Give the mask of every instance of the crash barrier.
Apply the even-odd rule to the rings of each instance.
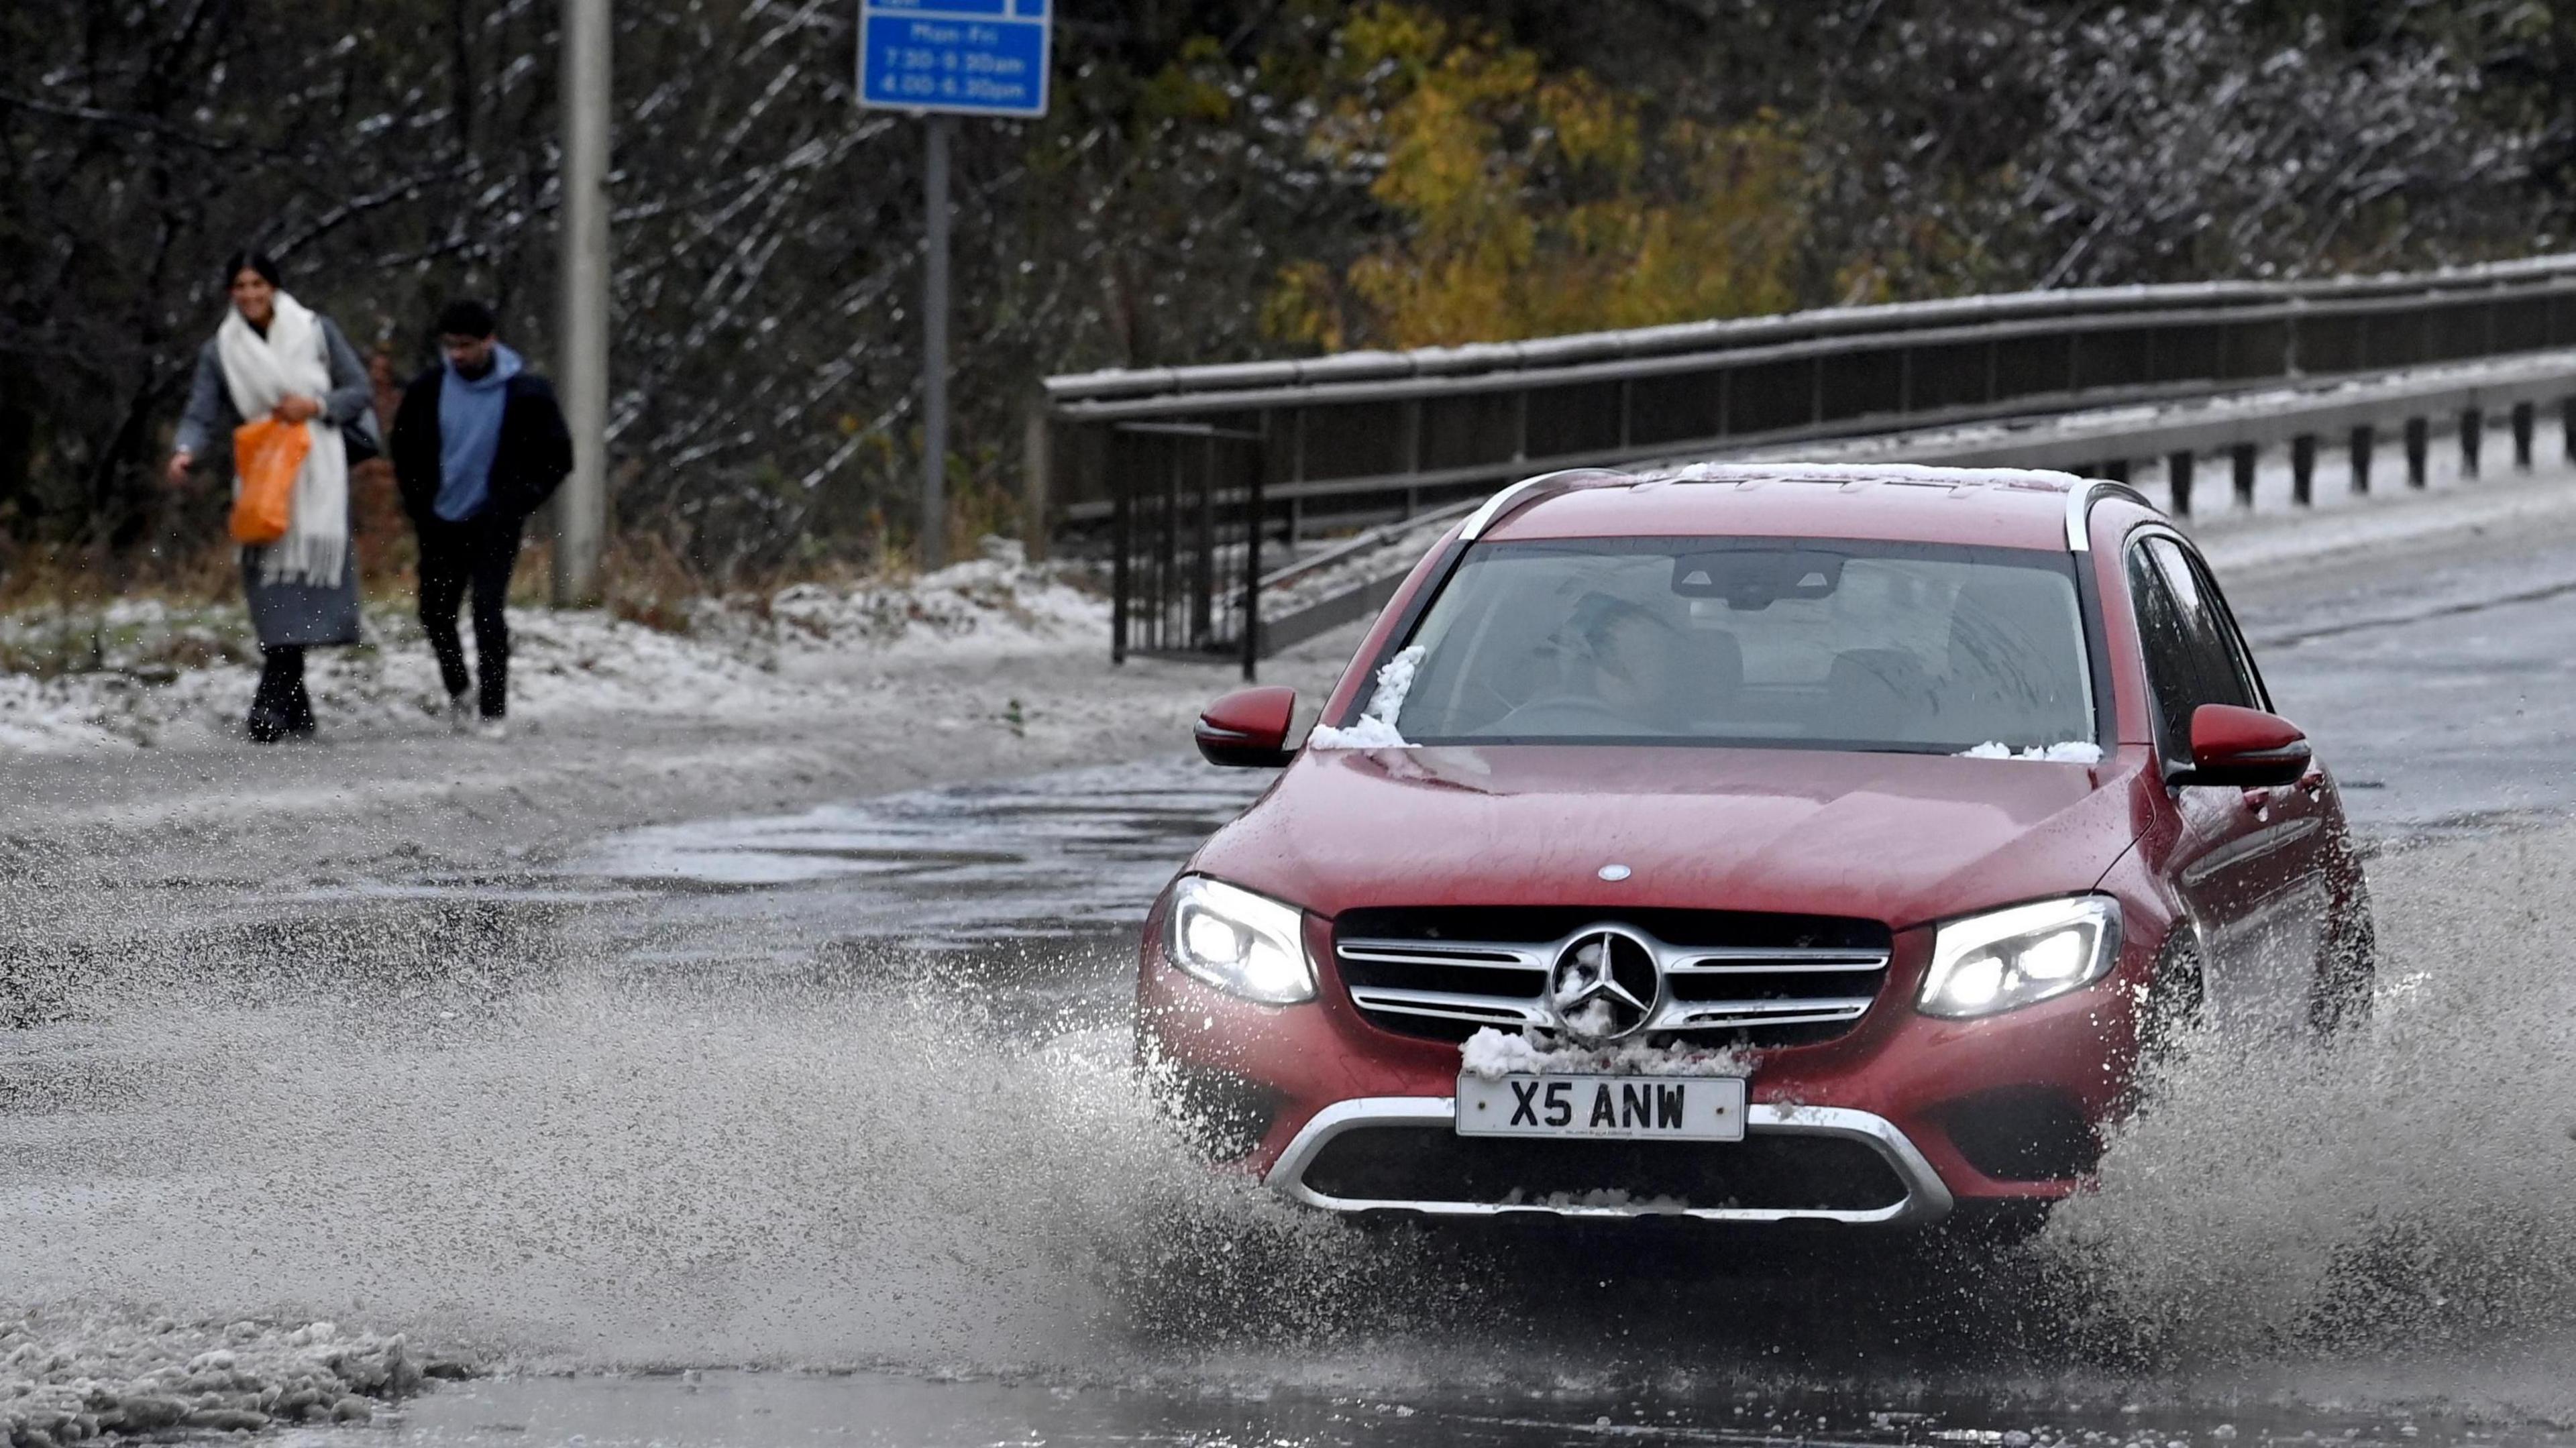
[[[1786,445],[1885,439],[1885,459],[2066,467],[2121,478],[2138,459],[2165,459],[2177,512],[2191,508],[2201,458],[2225,456],[2242,496],[2264,447],[2287,446],[2301,501],[2310,497],[2318,438],[2350,448],[2356,482],[2367,486],[2381,437],[2402,438],[2411,479],[2421,479],[2433,434],[2455,430],[2473,452],[2489,415],[2509,417],[2521,457],[2544,410],[2576,429],[2576,358],[2547,355],[2576,348],[2576,254],[2430,273],[2278,283],[2217,283],[1986,296],[1460,347],[1189,368],[1110,371],[1049,379],[1030,431],[1031,534],[1111,561],[1114,652],[1241,656],[1244,665],[1372,610],[1394,586],[1368,552],[1515,477],[1557,468],[1776,454]],[[1321,552],[1297,553],[1311,533],[1377,525]]]
[[[2558,353],[2473,368],[2447,368],[2311,389],[2215,398],[2163,408],[2150,417],[2073,415],[1988,438],[1894,434],[1872,453],[1889,461],[2057,469],[2124,482],[2138,459],[2164,461],[2172,513],[2190,516],[2198,493],[2198,462],[2205,457],[2224,458],[2230,466],[2233,502],[2251,507],[2258,464],[2265,451],[2286,447],[2295,507],[2312,505],[2320,444],[2344,448],[2351,492],[2369,493],[2382,440],[2400,442],[2408,486],[2427,486],[2433,438],[2451,437],[2459,449],[2461,476],[2474,478],[2482,472],[2485,443],[2495,422],[2506,425],[2515,469],[2531,471],[2543,410],[2554,412],[2563,455],[2576,460],[2576,354]]]

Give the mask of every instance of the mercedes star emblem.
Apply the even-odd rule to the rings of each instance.
[[[1559,952],[1551,977],[1550,998],[1557,1021],[1578,1040],[1595,1044],[1618,1040],[1637,1033],[1653,1016],[1662,994],[1661,976],[1654,952],[1643,940],[1618,927],[1602,926],[1580,933]]]

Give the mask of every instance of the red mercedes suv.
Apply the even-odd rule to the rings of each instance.
[[[1535,477],[1496,494],[1418,563],[1374,625],[1301,749],[1290,751],[1291,691],[1247,688],[1209,707],[1196,737],[1214,763],[1285,769],[1255,805],[1207,841],[1152,907],[1142,941],[1137,1050],[1158,1093],[1205,1149],[1317,1208],[1470,1216],[1516,1213],[1922,1226],[1957,1215],[2031,1220],[2084,1181],[2165,1029],[2194,1018],[2329,1031],[2368,1010],[2373,940],[2363,880],[2333,781],[2270,701],[2243,637],[2195,546],[2128,487],[2055,473],[1741,464],[1646,475],[1590,470]]]

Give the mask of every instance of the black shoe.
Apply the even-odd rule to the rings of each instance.
[[[244,735],[251,743],[272,744],[282,742],[314,742],[319,730],[316,721],[309,719],[293,720],[270,711],[254,710],[245,722]]]

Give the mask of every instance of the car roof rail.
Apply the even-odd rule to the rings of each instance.
[[[2100,497],[2107,496],[2134,503],[2152,513],[2163,516],[2139,491],[2125,483],[2101,480],[2085,480],[2069,491],[2066,516],[2067,544],[2070,552],[2090,552],[2089,517],[2091,507]]]
[[[1536,475],[1509,485],[1492,495],[1463,522],[1459,536],[1462,542],[1476,540],[1519,509],[1551,497],[1590,486],[1628,485],[1657,479],[1610,468],[1577,467]],[[2092,506],[2104,497],[2130,502],[2162,517],[2161,511],[2135,488],[2125,483],[2096,479],[2079,480],[2067,493],[2066,522],[2067,545],[2071,552],[2089,552],[2089,517]],[[1736,468],[1725,468],[1722,476],[1680,477],[1678,481],[1735,480]],[[1754,474],[1762,465],[1742,466],[1742,473]],[[1936,471],[1925,469],[1927,479]]]
[[[1465,520],[1461,530],[1460,541],[1473,541],[1519,507],[1590,484],[1627,484],[1639,481],[1636,475],[1618,470],[1599,467],[1581,467],[1558,470],[1523,479],[1498,491]]]

